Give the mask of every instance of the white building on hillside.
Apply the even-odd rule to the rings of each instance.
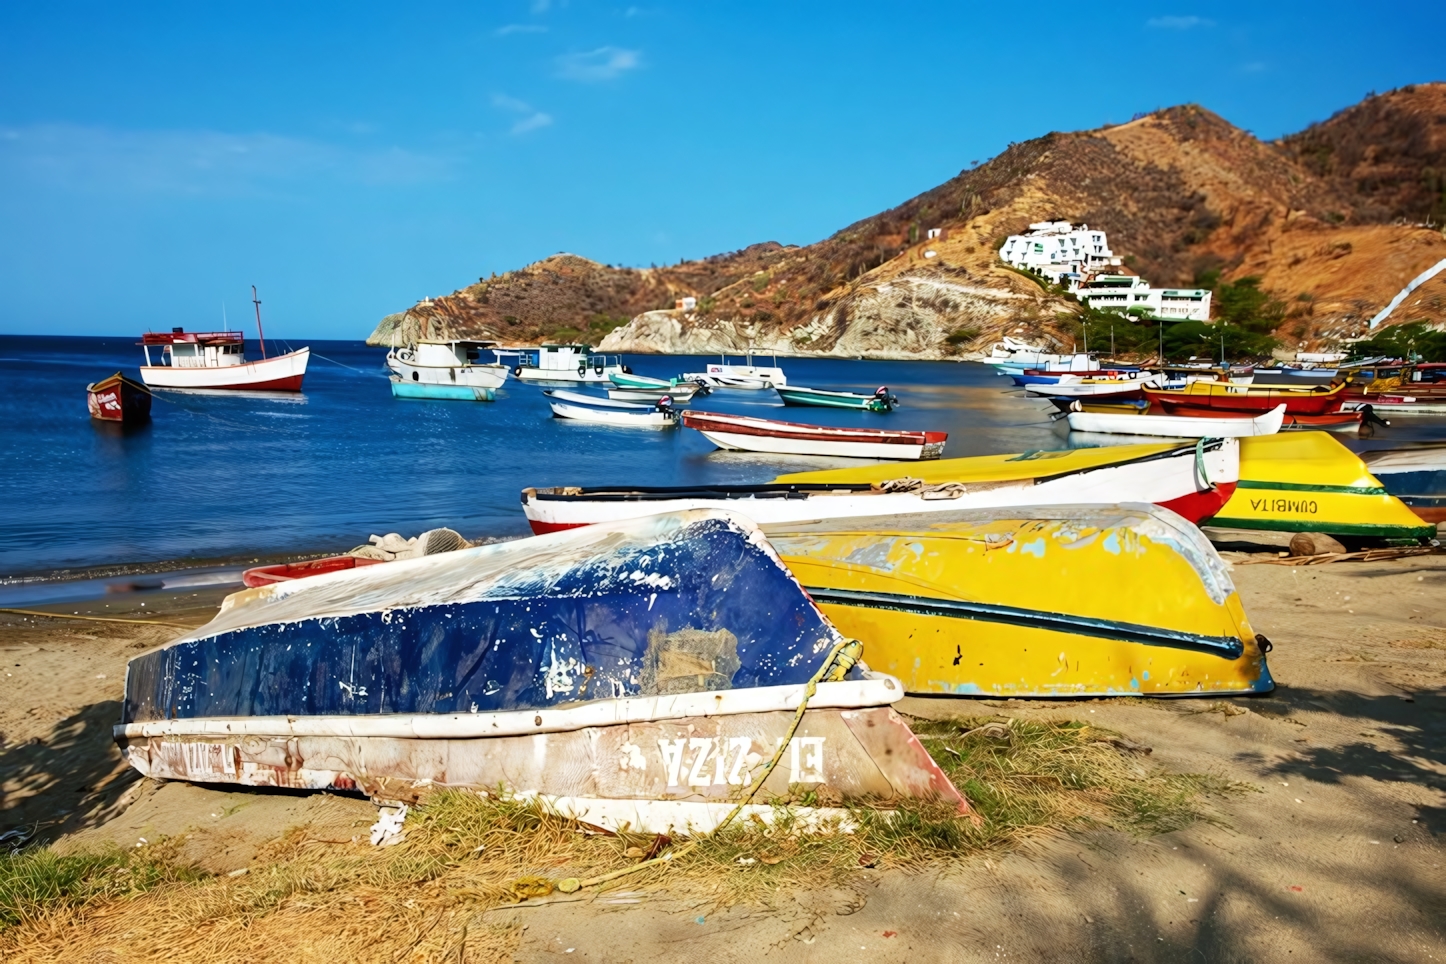
[[[1209,321],[1212,292],[1206,289],[1154,289],[1142,278],[1136,276],[1103,274],[1093,277],[1074,291],[1080,301],[1093,308],[1124,314],[1143,314],[1152,318],[1176,321]]]
[[[1073,225],[1067,221],[1033,223],[1026,234],[1009,236],[1000,250],[1001,259],[1012,266],[1024,270],[1036,269],[1054,284],[1065,284],[1072,292],[1084,277],[1107,267],[1117,266],[1122,262],[1110,252],[1104,231],[1090,230],[1088,225]]]

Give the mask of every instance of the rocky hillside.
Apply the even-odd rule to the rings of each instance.
[[[1265,143],[1197,105],[1166,109],[1117,126],[1076,133],[1054,133],[1020,144],[924,193],[809,246],[756,245],[739,252],[666,268],[616,269],[562,254],[386,318],[370,340],[381,344],[446,334],[529,342],[543,337],[584,338],[609,351],[703,352],[744,349],[882,357],[944,357],[983,347],[1003,333],[1068,341],[1061,319],[1078,307],[999,263],[997,245],[1035,220],[1066,219],[1102,228],[1128,266],[1158,285],[1186,284],[1215,270],[1227,280],[1255,274],[1291,308],[1279,334],[1291,349],[1353,334],[1412,277],[1446,255],[1446,236],[1426,225],[1439,198],[1440,146],[1446,131],[1446,84],[1427,84],[1380,95],[1278,143]],[[1445,274],[1420,290],[1390,320],[1446,322]],[[697,309],[686,313],[671,306],[683,294],[698,297]]]

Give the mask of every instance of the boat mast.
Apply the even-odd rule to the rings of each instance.
[[[252,301],[255,306],[258,329],[258,338],[263,359],[263,361],[266,357],[266,352],[260,312],[260,303],[257,293],[256,287],[252,285],[253,297]]]

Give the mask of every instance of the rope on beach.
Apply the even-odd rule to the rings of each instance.
[[[16,608],[0,608],[0,612],[64,619],[123,623],[152,626],[164,626],[188,630],[197,628],[187,625],[156,620],[132,619],[113,617],[102,617],[73,614],[63,614]]]

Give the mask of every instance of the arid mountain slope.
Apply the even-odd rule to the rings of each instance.
[[[755,349],[885,357],[942,357],[985,345],[1003,332],[1068,341],[1057,319],[1078,307],[999,263],[996,252],[1003,238],[1043,219],[1066,219],[1102,228],[1127,265],[1157,285],[1182,285],[1214,268],[1230,279],[1256,274],[1293,308],[1280,334],[1294,347],[1354,333],[1414,275],[1446,255],[1446,239],[1437,231],[1389,220],[1417,194],[1384,187],[1387,182],[1312,170],[1308,158],[1320,158],[1291,140],[1266,144],[1199,106],[1185,105],[1094,131],[1050,134],[1024,142],[922,194],[807,247],[758,246],[733,254],[663,269],[613,269],[561,255],[387,318],[372,339],[383,342],[425,331],[524,341],[547,335],[599,337],[604,350],[677,352]],[[1443,84],[1385,94],[1306,131],[1344,164],[1358,142],[1378,131],[1394,132],[1370,158],[1377,169],[1426,172],[1446,125],[1436,106]],[[1444,320],[1445,276],[1419,292],[1394,320]],[[695,312],[672,310],[673,299],[686,293],[700,298]],[[633,320],[614,330],[620,315]]]
[[[1386,222],[1397,219],[1441,225],[1446,219],[1446,83],[1412,85],[1368,98],[1299,133],[1283,138],[1279,143],[1296,163],[1353,198],[1356,220]]]

